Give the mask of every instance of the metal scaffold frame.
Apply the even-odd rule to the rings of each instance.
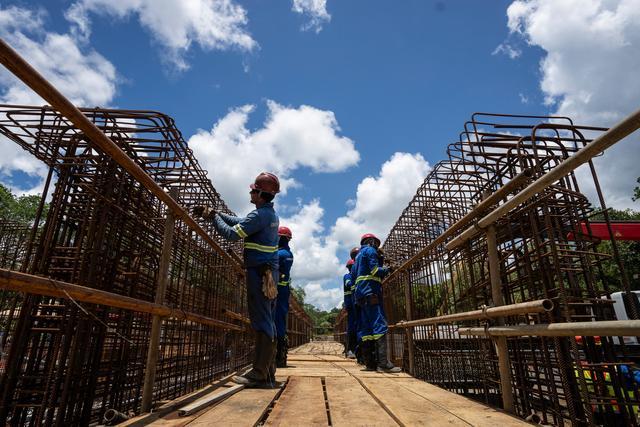
[[[191,206],[205,204],[231,214],[170,117],[154,111],[102,109],[77,109],[4,43],[0,40],[0,61],[51,104],[45,107],[0,105],[0,144],[17,144],[48,166],[40,207],[32,225],[0,219],[0,422],[21,425],[84,425],[99,421],[109,408],[125,414],[147,411],[159,402],[175,399],[249,365],[253,357],[253,334],[248,326],[244,274],[240,259],[241,245],[220,240],[210,223],[197,222],[187,214]],[[293,297],[289,317],[291,347],[309,341],[312,329],[311,320]],[[48,213],[43,214],[48,193]]]
[[[640,110],[610,129],[575,125],[569,118],[477,113],[465,124],[458,141],[448,145],[448,158],[434,167],[392,229],[383,246],[386,259],[397,268],[383,283],[385,308],[391,328],[389,337],[394,360],[415,376],[446,389],[499,407],[523,417],[531,416],[553,425],[592,425],[618,422],[638,426],[639,389],[625,370],[632,362],[630,350],[617,335],[640,336],[637,299],[630,289],[639,287],[628,275],[619,252],[592,158],[640,127]],[[603,217],[609,231],[611,253],[603,251],[591,231],[590,220],[597,214]],[[616,320],[611,292],[622,291],[629,320]],[[336,338],[342,338],[346,324],[345,315],[337,317]],[[583,193],[585,188],[595,194],[599,205],[594,205]],[[615,281],[603,273],[605,268],[618,272]],[[583,164],[579,179],[574,170]]]

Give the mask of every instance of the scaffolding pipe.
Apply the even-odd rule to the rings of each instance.
[[[457,332],[461,335],[484,336],[501,336],[505,337],[542,336],[558,337],[565,336],[612,336],[616,337],[631,336],[640,336],[640,320],[618,320],[614,321],[603,321],[562,323],[527,325],[502,326],[486,328],[459,328]]]
[[[461,321],[494,318],[545,312],[553,311],[554,305],[550,299],[542,299],[534,301],[501,306],[499,307],[487,307],[482,309],[465,312],[408,321],[401,321],[392,326],[396,327],[407,328],[411,327],[447,323],[452,323]]]
[[[461,234],[446,245],[446,249],[450,251],[458,247],[465,242],[473,238],[483,229],[494,223],[519,205],[527,201],[536,194],[567,175],[580,166],[588,162],[594,157],[637,130],[640,126],[640,110],[637,110],[612,127],[572,156],[565,159],[552,169],[530,184],[524,189],[516,194],[510,199],[479,220],[476,224],[468,228]]]
[[[13,271],[0,268],[0,289],[47,296],[94,304],[104,305],[115,308],[190,321],[209,326],[227,330],[244,331],[242,327],[195,313],[189,312],[142,300],[56,280]]]
[[[244,275],[244,270],[238,258],[231,255],[218,245],[212,237],[190,216],[188,212],[161,187],[115,143],[94,124],[74,105],[11,47],[5,41],[0,38],[0,61],[4,66],[69,120],[105,153],[109,156],[168,207],[173,212],[177,219],[181,219],[189,228],[193,230],[219,254],[222,258],[227,260],[240,274]]]
[[[502,287],[500,263],[495,225],[491,224],[487,229],[486,236],[492,299],[494,306],[500,307],[504,305],[504,298],[502,292]],[[511,368],[506,337],[496,337],[494,341],[498,358],[499,371],[500,375],[500,383],[503,406],[504,410],[510,413],[514,413],[514,404],[512,388]],[[504,325],[504,318],[497,318],[498,325]]]
[[[163,317],[157,315],[153,315],[149,347],[148,348],[142,399],[142,412],[150,412],[152,407],[153,395],[153,390],[155,382],[157,360],[160,347],[160,335]],[[171,261],[171,255],[175,223],[175,217],[172,211],[168,210],[166,215],[161,254],[158,272],[158,284],[155,297],[155,303],[160,305],[164,304],[166,289],[169,282],[169,269]],[[178,199],[178,189],[173,187],[170,191],[170,196],[174,199]]]

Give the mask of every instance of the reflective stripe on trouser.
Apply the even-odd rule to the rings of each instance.
[[[262,279],[258,268],[251,267],[247,269],[246,281],[247,285],[247,296],[249,316],[251,322],[251,326],[254,330],[259,331],[264,333],[272,339],[275,337],[275,328],[273,320],[273,312],[275,309],[275,300],[268,300],[264,295],[262,289]],[[272,272],[275,281],[280,273],[276,270]]]
[[[388,329],[387,323],[381,303],[376,305],[364,304],[360,305],[360,316],[359,320],[360,324],[359,337],[362,341],[377,340],[387,333]]]
[[[274,312],[274,320],[276,332],[276,336],[280,339],[286,337],[287,323],[288,314],[289,308],[289,304],[290,288],[287,286],[283,287],[279,286],[276,301],[276,306]]]

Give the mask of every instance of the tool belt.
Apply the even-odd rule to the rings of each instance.
[[[260,268],[260,273],[262,280],[262,291],[265,297],[270,300],[277,297],[277,291],[276,284],[273,278],[272,270],[271,266],[267,264],[263,264]]]

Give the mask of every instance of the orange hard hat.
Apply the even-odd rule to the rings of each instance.
[[[254,183],[250,185],[251,190],[256,190],[274,195],[280,192],[280,185],[279,180],[276,175],[268,172],[261,172],[256,178]]]
[[[291,230],[287,227],[283,226],[280,226],[278,230],[278,235],[281,236],[287,237],[288,239],[292,239],[292,234]]]

